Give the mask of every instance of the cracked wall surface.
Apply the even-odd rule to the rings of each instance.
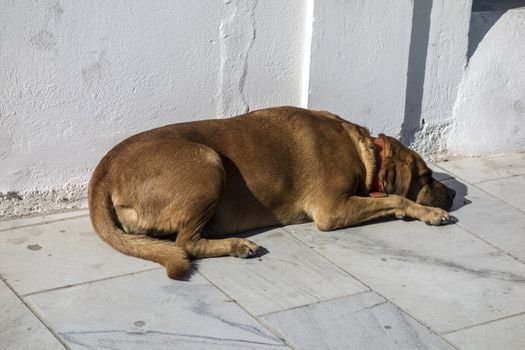
[[[256,36],[255,25],[255,8],[257,4],[257,0],[250,0],[240,1],[237,3],[230,0],[225,0],[224,3],[228,11],[228,15],[226,19],[221,20],[219,28],[220,64],[218,78],[218,91],[217,116],[235,116],[249,111],[249,106],[246,100],[245,91],[245,84],[248,73],[248,55]]]
[[[276,1],[237,0],[176,2],[133,2],[105,1],[94,4],[61,0],[32,1],[0,1],[0,135],[0,217],[50,211],[71,207],[85,207],[85,188],[90,175],[97,163],[111,147],[132,134],[170,123],[209,118],[226,117],[267,106],[300,103],[301,58],[303,53],[304,4],[293,0]]]

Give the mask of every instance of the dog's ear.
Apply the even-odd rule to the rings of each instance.
[[[397,140],[379,133],[378,137],[382,138],[384,142],[383,152],[384,156],[381,167],[378,174],[378,177],[382,185],[383,191],[389,194],[397,194],[406,197],[409,193],[411,185],[416,169],[416,161],[413,155],[406,151],[406,149]]]
[[[382,187],[382,191],[388,194],[393,194],[395,190],[395,185],[396,173],[394,157],[392,142],[389,137],[388,137],[383,134],[380,134],[377,136],[383,140],[383,159],[381,163],[381,167],[378,172],[378,178]]]
[[[414,158],[411,154],[407,158],[403,159],[398,159],[396,162],[396,174],[395,193],[402,196],[407,197],[409,193],[414,175],[416,170],[416,163]]]

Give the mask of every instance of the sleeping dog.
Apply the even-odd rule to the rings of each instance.
[[[197,121],[170,125],[137,134],[123,141],[107,153],[95,169],[89,184],[88,196],[91,220],[96,231],[103,240],[122,253],[160,263],[165,267],[170,278],[182,279],[190,269],[190,259],[194,259],[229,255],[244,258],[258,254],[258,245],[246,239],[232,237],[237,233],[257,228],[295,224],[313,221],[321,231],[330,231],[386,216],[414,218],[433,225],[447,224],[452,220],[446,210],[451,207],[455,192],[433,178],[431,171],[419,155],[393,138],[381,134],[374,139],[366,128],[353,124],[331,113],[291,107],[278,107],[254,111],[234,118]]]

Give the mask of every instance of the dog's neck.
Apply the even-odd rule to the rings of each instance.
[[[378,137],[373,139],[373,141],[376,147],[375,153],[376,167],[375,171],[375,175],[373,179],[372,186],[371,190],[369,194],[372,197],[382,197],[387,195],[383,191],[383,187],[379,179],[379,175],[382,164],[384,157],[384,149],[385,145],[383,137]]]

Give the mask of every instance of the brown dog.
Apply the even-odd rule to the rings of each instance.
[[[260,110],[230,119],[207,120],[169,125],[132,136],[114,147],[101,161],[93,173],[89,186],[89,206],[93,226],[102,239],[122,253],[156,262],[165,265],[169,278],[183,278],[190,268],[189,259],[230,255],[244,258],[254,256],[258,251],[257,245],[243,238],[209,239],[257,228],[314,221],[320,230],[329,231],[385,216],[412,217],[433,225],[447,223],[451,220],[445,209],[450,209],[455,192],[432,178],[430,170],[420,156],[392,138],[382,135],[372,139],[367,129],[348,122],[328,112],[313,111],[292,107],[281,107]],[[383,192],[377,199],[368,196],[375,191]],[[161,237],[177,234],[175,241]]]

